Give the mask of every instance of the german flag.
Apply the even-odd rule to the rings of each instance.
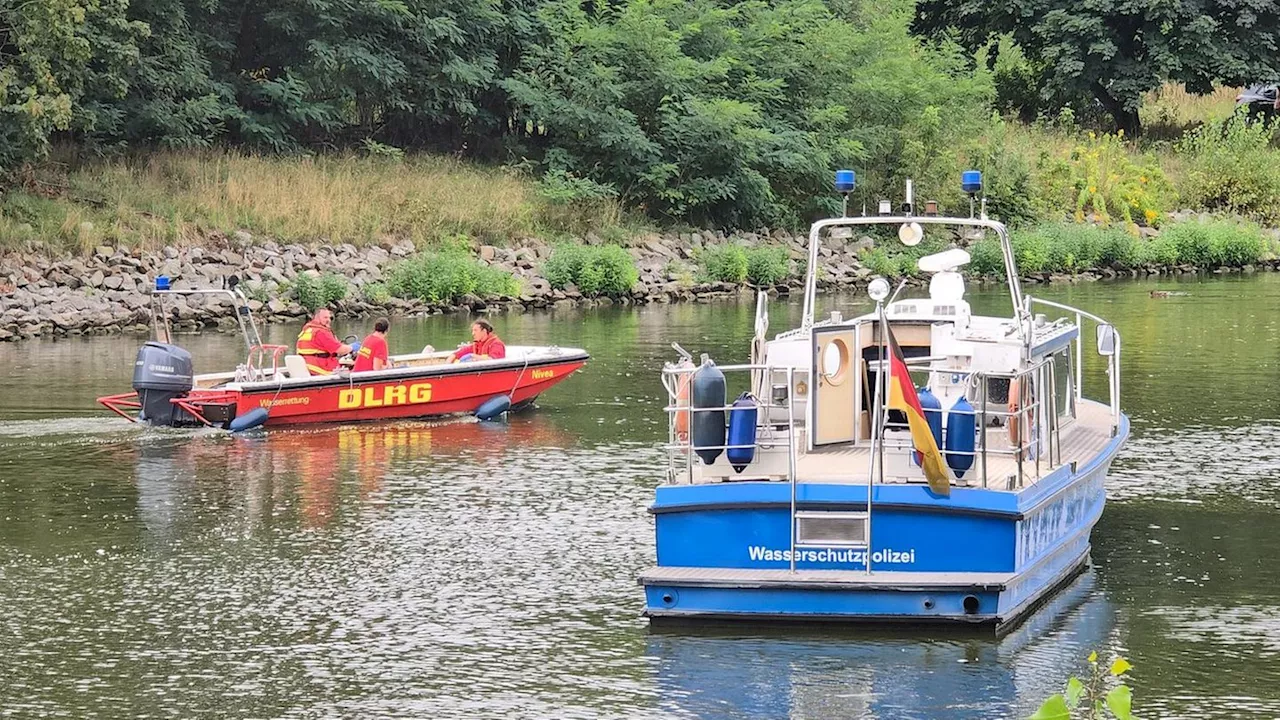
[[[951,476],[942,454],[930,429],[908,371],[905,359],[887,323],[884,323],[889,346],[891,367],[889,379],[888,408],[905,412],[916,452],[916,456],[934,493],[949,497]]]

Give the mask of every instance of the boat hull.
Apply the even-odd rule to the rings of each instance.
[[[1065,466],[1020,492],[956,487],[949,498],[938,497],[917,485],[878,485],[872,488],[870,554],[866,548],[808,547],[796,550],[794,572],[791,567],[791,485],[784,482],[752,482],[662,486],[650,511],[655,517],[658,565],[640,577],[646,595],[645,614],[650,618],[984,623],[1008,627],[1088,565],[1090,532],[1104,510],[1106,473],[1128,434],[1128,420],[1123,417],[1116,437],[1086,464]],[[800,483],[796,487],[797,511],[867,511],[867,485]]]
[[[254,408],[266,408],[269,412],[267,426],[313,423],[345,422],[432,417],[475,412],[482,404],[497,395],[509,395],[513,407],[526,403],[562,381],[584,365],[587,358],[581,354],[557,360],[495,368],[473,368],[465,364],[426,368],[418,372],[393,371],[394,375],[366,373],[341,375],[317,379],[301,386],[281,386],[274,383],[246,384],[239,389],[236,399],[238,413],[242,414]],[[198,399],[202,391],[214,396],[227,390],[194,391],[191,396]]]

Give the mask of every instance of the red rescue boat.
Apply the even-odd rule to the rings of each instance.
[[[484,419],[531,404],[535,398],[582,367],[589,357],[585,350],[552,346],[508,346],[506,358],[449,364],[450,351],[438,352],[428,346],[420,353],[391,356],[389,369],[356,373],[344,368],[332,375],[312,376],[300,356],[288,354],[288,346],[263,344],[245,298],[232,277],[226,290],[170,290],[166,278],[160,277],[152,294],[152,321],[159,341],[147,342],[139,351],[134,369],[133,392],[97,398],[103,406],[130,420],[168,426],[215,426],[233,430],[269,425],[417,418],[471,413]],[[164,297],[175,294],[213,294],[231,298],[246,345],[248,358],[233,371],[196,375],[189,352],[171,343]]]

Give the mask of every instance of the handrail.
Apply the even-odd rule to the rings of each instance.
[[[801,329],[808,329],[813,326],[816,301],[817,274],[821,231],[829,227],[846,226],[893,225],[916,223],[923,225],[944,225],[981,228],[993,230],[999,238],[1015,320],[1022,320],[1025,308],[1016,262],[1007,228],[1000,222],[984,218],[964,218],[908,215],[865,216],[832,218],[817,221],[811,225],[809,239],[809,251]],[[1017,325],[1024,341],[1029,340],[1021,321]]]
[[[1075,307],[1027,295],[1026,299],[1028,310],[1036,304],[1075,313],[1077,329],[1081,327],[1081,318],[1088,318],[1098,325],[1111,327],[1115,340],[1114,352],[1109,356],[1107,365],[1109,400],[1108,404],[1114,422],[1118,425],[1121,413],[1120,404],[1120,379],[1121,335],[1115,325],[1099,316]],[[1075,341],[1076,345],[1075,364],[1075,393],[1077,401],[1083,399],[1083,366],[1082,337],[1077,337]]]

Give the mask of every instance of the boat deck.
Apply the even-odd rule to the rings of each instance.
[[[869,574],[863,570],[811,570],[719,568],[701,567],[653,567],[641,574],[638,581],[642,585],[670,585],[740,589],[775,588],[897,590],[1002,590],[1014,577],[1014,573],[876,571]]]
[[[1061,430],[1059,440],[1061,444],[1054,449],[1060,465],[1085,462],[1099,455],[1112,439],[1112,419],[1108,408],[1100,404],[1086,401],[1079,404],[1076,421]],[[870,469],[870,446],[846,446],[816,450],[799,455],[797,459],[797,476],[802,482],[846,484],[866,483]],[[1006,428],[993,428],[988,431],[989,444],[986,461],[986,483],[983,482],[981,458],[976,459],[975,466],[953,482],[957,487],[977,487],[1012,488],[1018,485],[1018,460],[1011,450],[999,451],[1000,444],[1007,444]],[[908,476],[893,473],[893,451],[886,452],[885,483],[926,482],[917,468]],[[1036,460],[1023,457],[1022,466],[1023,485],[1036,479]],[[1043,477],[1054,468],[1042,457],[1038,474]],[[898,450],[899,462],[905,453]]]

